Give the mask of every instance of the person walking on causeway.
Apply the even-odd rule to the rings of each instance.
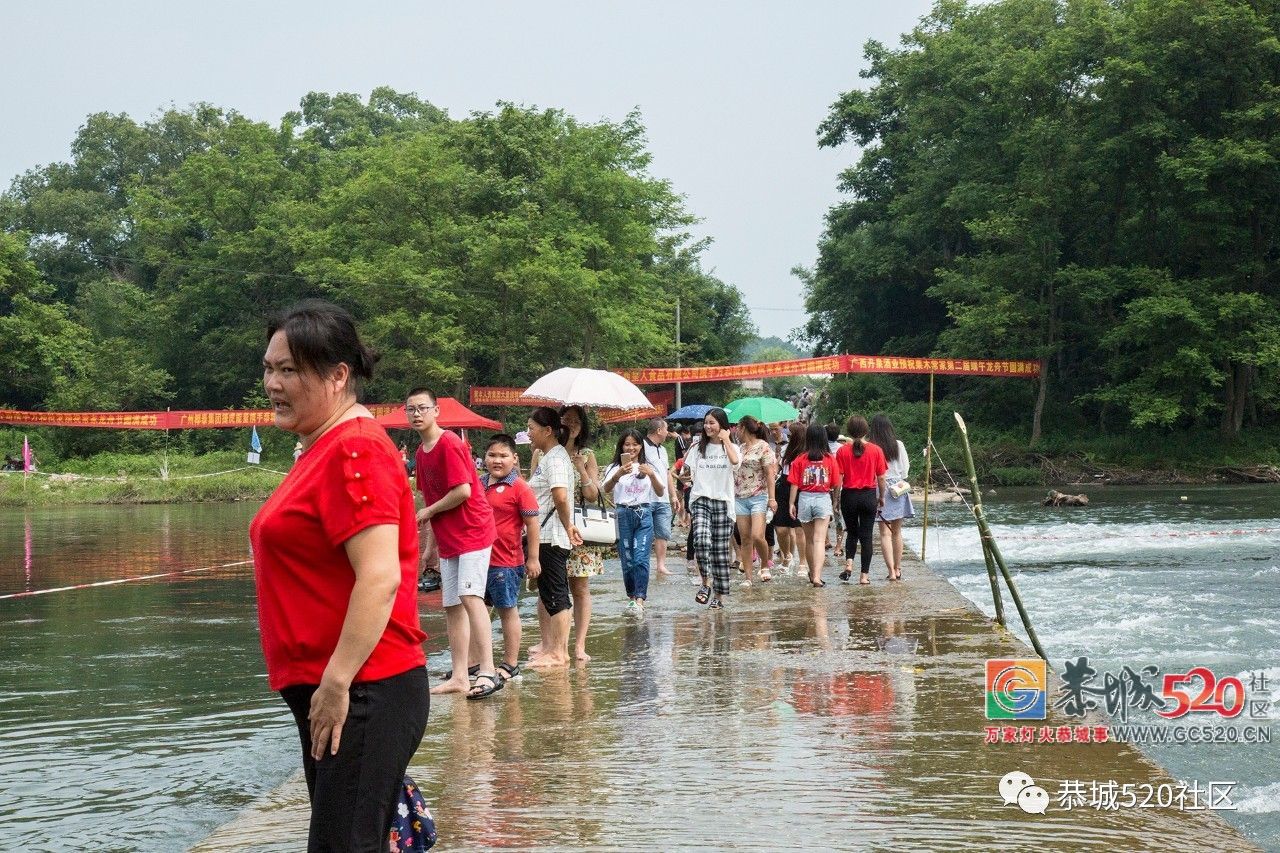
[[[434,392],[421,386],[409,392],[405,406],[407,416],[423,442],[416,452],[415,477],[426,507],[418,512],[419,520],[430,520],[439,547],[443,603],[453,667],[443,681],[431,689],[432,694],[465,693],[470,700],[489,696],[502,687],[493,663],[491,625],[485,600],[491,552],[496,536],[493,514],[478,476],[469,445],[458,435],[443,429],[437,422],[439,410]],[[477,662],[469,667],[473,641]]]
[[[624,431],[618,442],[612,462],[606,470],[604,488],[612,493],[616,509],[617,544],[626,593],[629,600],[628,614],[641,617],[647,596],[650,571],[650,553],[654,536],[653,504],[666,493],[665,478],[645,459],[644,436],[634,429]]]
[[[741,460],[739,447],[731,441],[727,415],[723,409],[715,408],[706,413],[702,429],[686,455],[686,467],[692,477],[689,501],[693,531],[693,544],[702,584],[694,599],[701,604],[709,604],[710,609],[720,609],[729,591],[733,557],[732,546],[734,491],[734,472]]]
[[[853,440],[841,446],[835,457],[842,476],[841,508],[845,521],[847,534],[845,570],[840,573],[841,580],[847,581],[852,577],[853,559],[857,545],[862,547],[860,585],[870,584],[869,569],[871,564],[874,527],[877,513],[884,505],[887,465],[883,451],[875,444],[867,440],[869,427],[865,417],[854,415],[847,421],[846,432]]]

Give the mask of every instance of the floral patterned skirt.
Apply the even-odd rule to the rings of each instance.
[[[567,577],[592,577],[603,573],[605,559],[616,554],[616,549],[612,547],[603,545],[583,545],[572,550],[567,560]]]

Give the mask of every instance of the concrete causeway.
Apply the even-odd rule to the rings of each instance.
[[[678,556],[675,576],[652,583],[648,611],[643,620],[628,619],[616,560],[593,584],[595,607],[587,665],[552,675],[528,674],[485,701],[439,698],[410,773],[419,782],[440,827],[439,851],[483,848],[626,850],[1143,850],[1256,849],[1214,812],[1153,808],[1062,808],[1056,797],[1063,780],[1114,782],[1157,785],[1177,782],[1132,746],[1114,743],[986,744],[985,660],[1034,656],[1022,642],[990,621],[940,576],[908,556],[901,583],[888,583],[877,557],[870,587],[842,584],[829,567],[824,590],[791,575],[733,593],[724,612],[698,607]],[[294,851],[305,847],[307,801],[299,774],[193,849],[200,851]],[[1032,814],[1002,802],[998,781],[1011,770],[1027,773],[1050,795],[1046,814]],[[438,593],[422,599],[432,650],[444,648],[444,631]],[[528,647],[535,596],[522,598]],[[1079,724],[1050,710],[1050,726]],[[433,673],[444,658],[432,654]]]

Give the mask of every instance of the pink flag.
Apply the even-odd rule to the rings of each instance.
[[[26,436],[24,436],[23,448],[22,452],[23,468],[24,473],[29,473],[33,470],[31,456],[31,452],[28,440]]]

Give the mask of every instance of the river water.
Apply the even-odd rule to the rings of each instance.
[[[279,699],[267,691],[256,633],[245,529],[255,507],[241,503],[192,506],[43,509],[0,513],[0,595],[73,586],[63,591],[0,601],[0,849],[160,851],[189,847],[297,773],[296,735]],[[553,805],[534,796],[556,785],[530,782],[519,774],[548,772],[537,760],[553,758],[551,773],[597,772],[592,743],[609,743],[610,767],[659,737],[674,747],[660,785],[631,791],[636,806],[705,821],[712,804],[684,782],[702,771],[679,764],[680,754],[716,755],[698,724],[673,732],[668,708],[695,722],[730,706],[740,720],[724,748],[722,772],[756,773],[772,767],[781,789],[737,791],[740,800],[766,807],[780,797],[793,803],[796,833],[806,825],[805,781],[811,771],[848,786],[875,783],[879,770],[826,755],[831,743],[843,743],[842,714],[875,718],[874,696],[914,697],[907,668],[883,682],[857,677],[833,693],[829,677],[820,692],[786,669],[788,705],[774,700],[771,686],[730,688],[749,668],[759,642],[762,673],[777,673],[777,654],[827,667],[822,648],[855,648],[855,615],[836,586],[811,618],[771,623],[768,602],[784,588],[758,593],[731,637],[700,617],[650,618],[641,629],[622,626],[615,576],[600,603],[600,646],[631,667],[605,669],[607,687],[584,690],[584,672],[540,682],[537,703],[439,703],[423,747],[448,767],[481,767],[462,789],[445,781],[429,792],[440,800],[479,803],[470,816],[481,820],[484,802],[517,803],[534,819]],[[1035,493],[1010,490],[986,503],[1002,548],[1015,570],[1039,634],[1053,660],[1086,655],[1099,670],[1152,663],[1164,670],[1204,663],[1220,675],[1265,672],[1279,688],[1280,488],[1122,489],[1095,489],[1090,508],[1050,510],[1034,505]],[[1265,849],[1280,850],[1280,746],[1147,747],[1177,778],[1238,780],[1237,811],[1224,815]],[[988,613],[992,606],[975,536],[961,506],[933,506],[928,561]],[[576,803],[582,817],[568,837],[503,836],[504,827],[480,827],[500,844],[599,843],[610,837],[609,819],[620,793],[603,778]],[[932,724],[921,716],[908,726],[892,718],[857,734],[860,755]],[[735,672],[684,650],[731,644],[739,656]],[[707,688],[671,701],[676,667],[691,667]],[[871,798],[865,820],[894,834],[893,805]],[[826,717],[834,726],[817,737],[786,723],[796,713]],[[560,735],[512,741],[505,735],[536,719]],[[439,661],[444,632],[437,613],[429,613],[430,650]],[[726,811],[725,838],[752,838]],[[688,594],[668,583],[653,598]],[[519,752],[525,763],[507,767],[500,758]],[[528,827],[553,827],[555,821],[529,820]],[[146,575],[161,576],[140,582],[109,583]],[[295,847],[277,838],[271,850]],[[811,839],[836,846],[837,836]]]
[[[1264,719],[1237,718],[1236,723],[1273,724],[1275,740],[1272,744],[1147,745],[1144,749],[1178,778],[1240,782],[1232,798],[1239,808],[1225,817],[1269,849],[1280,849],[1280,726],[1274,726],[1280,715],[1280,486],[1176,487],[1100,487],[1087,490],[1092,503],[1082,508],[1047,508],[1036,503],[1043,490],[1007,490],[983,501],[996,541],[1016,577],[1034,627],[1056,671],[1062,673],[1064,661],[1086,655],[1099,674],[1156,664],[1162,673],[1183,672],[1196,665],[1206,666],[1218,677],[1239,676],[1248,689],[1252,675],[1256,690],[1248,693],[1272,701]],[[990,616],[995,612],[977,532],[964,505],[931,505],[927,562]],[[1023,639],[1027,638],[1006,594],[1005,606],[1010,624]],[[1130,720],[1143,723],[1161,722],[1149,715]],[[919,548],[918,529],[910,543]],[[1196,723],[1216,722],[1202,717]]]

